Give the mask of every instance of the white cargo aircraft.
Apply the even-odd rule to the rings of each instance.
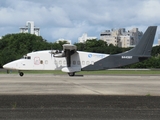
[[[106,69],[119,67],[135,63],[140,62],[151,57],[151,52],[154,39],[157,27],[158,26],[150,26],[148,28],[139,42],[136,46],[136,47],[126,52],[125,52],[118,54],[113,54],[115,55],[97,53],[87,52],[77,51],[77,47],[75,45],[65,44],[63,46],[63,50],[64,51],[60,52],[56,50],[49,50],[33,52],[29,53],[26,55],[21,59],[13,61],[4,65],[3,68],[9,70],[18,70],[21,77],[25,74],[21,71],[32,70],[61,70],[69,74],[69,76],[74,76],[76,72],[82,71],[97,70],[102,70]]]

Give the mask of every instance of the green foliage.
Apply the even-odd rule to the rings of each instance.
[[[160,46],[156,46],[152,48],[152,52],[151,55],[154,56],[159,56],[160,52]]]
[[[67,41],[59,41],[57,44],[56,42],[52,44],[52,49],[57,50],[63,50],[63,44],[67,44]]]
[[[46,42],[41,36],[38,36],[26,33],[21,33],[17,34],[8,34],[2,37],[2,39],[0,41],[0,66],[2,66],[6,63],[14,60],[17,59],[21,58],[21,57],[29,52],[40,50],[50,49],[51,44]]]
[[[152,57],[148,59],[141,62],[130,65],[125,66],[122,68],[160,68],[160,57],[159,56],[157,57],[152,56]]]

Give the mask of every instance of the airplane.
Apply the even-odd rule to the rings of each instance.
[[[122,53],[110,55],[110,54],[95,53],[89,52],[77,51],[77,46],[69,44],[64,44],[63,47],[63,51],[53,50],[46,50],[33,52],[29,53],[22,58],[11,62],[4,65],[3,68],[9,70],[18,70],[21,77],[25,74],[21,71],[32,70],[61,70],[62,72],[66,72],[70,76],[74,76],[76,72],[85,71],[99,70],[103,70],[120,67],[123,66],[135,63],[140,62],[147,59],[151,57],[151,52],[154,39],[157,27],[158,26],[150,26],[146,31],[136,46],[130,50]]]

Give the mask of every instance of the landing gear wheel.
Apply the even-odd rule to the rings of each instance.
[[[68,73],[69,76],[75,76],[75,72],[71,72],[73,73]]]
[[[23,72],[19,72],[19,74],[21,77],[25,74]]]

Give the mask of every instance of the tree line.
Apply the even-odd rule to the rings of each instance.
[[[32,35],[34,34],[23,33],[20,33],[16,34],[8,34],[2,37],[2,39],[0,39],[0,67],[7,63],[20,58],[24,55],[28,53],[33,51],[46,50],[52,50],[50,49],[59,50],[63,50],[63,49],[62,45],[67,43],[66,41],[57,43],[55,41],[54,43],[48,42],[40,36]],[[111,45],[113,44],[108,45],[105,41],[101,40],[93,39],[95,40],[88,40],[84,43],[75,43],[73,44],[77,46],[77,50],[82,51],[100,53],[111,54],[115,54],[127,51],[131,49],[132,48],[122,48],[115,46]],[[151,58],[140,63],[138,63],[126,66],[124,67],[131,68],[160,68],[160,54],[159,56],[160,50],[160,46],[154,46],[152,50],[152,56]]]

